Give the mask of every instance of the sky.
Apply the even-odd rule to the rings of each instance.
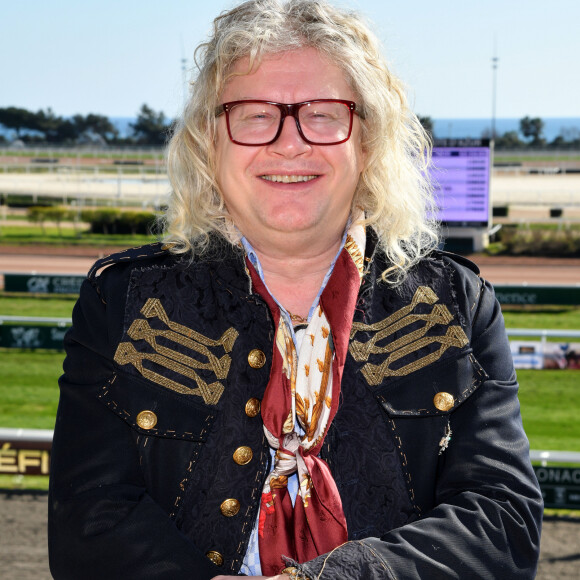
[[[543,117],[580,117],[580,33],[580,1],[570,0],[337,0],[337,4],[362,12],[378,36],[394,72],[405,81],[414,112],[434,118],[491,118],[493,95],[492,56],[497,55],[496,118]],[[59,116],[94,113],[115,117],[134,117],[143,103],[171,117],[178,115],[184,99],[183,58],[191,70],[194,48],[207,37],[214,16],[238,3],[230,0],[50,0],[0,0],[0,107],[16,106],[32,110],[51,108]]]

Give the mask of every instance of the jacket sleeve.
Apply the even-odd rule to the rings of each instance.
[[[125,423],[98,401],[97,394],[113,373],[113,355],[117,328],[121,329],[123,318],[122,298],[110,306],[106,305],[91,282],[85,281],[73,313],[73,325],[65,339],[66,356],[63,375],[60,380],[60,399],[53,440],[49,502],[49,555],[51,572],[56,580],[99,579],[209,579],[218,574],[218,569],[178,529],[165,510],[148,495],[140,468],[134,440]]]
[[[442,453],[436,478],[434,507],[418,520],[391,531],[382,537],[350,542],[299,567],[307,577],[325,580],[334,578],[353,579],[456,579],[475,578],[530,579],[535,577],[538,557],[543,505],[540,491],[529,460],[529,446],[522,425],[517,394],[518,386],[500,309],[490,285],[477,279],[471,272],[459,275],[458,288],[470,330],[473,354],[489,376],[470,397],[451,414],[452,440],[447,450]],[[421,421],[415,420],[416,428],[421,429]]]

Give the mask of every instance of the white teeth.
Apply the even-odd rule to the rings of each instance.
[[[281,183],[291,183],[304,182],[309,181],[316,178],[316,175],[262,175],[261,178],[269,181]]]

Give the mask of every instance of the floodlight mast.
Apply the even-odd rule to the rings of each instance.
[[[499,61],[499,57],[497,57],[496,39],[494,34],[494,48],[492,60],[492,108],[491,131],[491,139],[494,143],[496,136],[496,107],[497,85],[497,70]]]
[[[187,60],[185,56],[185,52],[184,47],[183,38],[181,38],[181,66],[182,78],[183,100],[183,106],[187,105],[188,94],[187,71]]]

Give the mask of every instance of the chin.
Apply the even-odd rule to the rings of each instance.
[[[290,233],[300,231],[304,231],[316,226],[316,222],[311,218],[305,218],[303,212],[299,215],[289,214],[278,216],[267,221],[272,229],[282,232]]]

